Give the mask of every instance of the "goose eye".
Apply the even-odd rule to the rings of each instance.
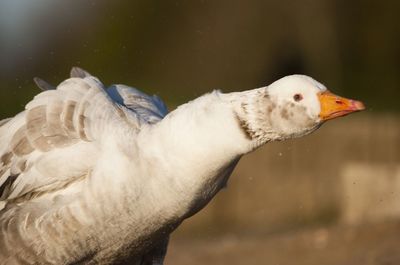
[[[300,94],[295,94],[293,97],[294,100],[298,102],[299,101],[303,99],[303,96]]]

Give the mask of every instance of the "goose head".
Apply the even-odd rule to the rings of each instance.
[[[283,140],[303,136],[312,132],[318,128],[325,122],[329,120],[347,115],[351,113],[363,110],[365,108],[362,102],[341,97],[332,93],[322,84],[308,76],[302,75],[292,75],[281,78],[268,86],[258,89],[257,96],[252,97],[249,102],[241,105],[242,109],[242,115],[241,124],[242,128],[250,138],[255,139],[260,143],[276,140]]]

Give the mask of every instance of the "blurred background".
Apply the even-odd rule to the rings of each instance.
[[[15,115],[39,90],[31,81],[36,75],[54,84],[67,78],[71,66],[80,66],[100,78],[105,84],[124,83],[163,98],[171,110],[178,105],[212,90],[239,91],[264,86],[285,75],[297,73],[307,74],[322,82],[334,93],[364,101],[368,111],[330,122],[313,134],[301,139],[279,143],[271,143],[242,159],[225,189],[201,212],[188,220],[173,234],[166,260],[166,265],[179,264],[342,264],[400,264],[400,86],[400,44],[399,1],[345,0],[318,0],[292,1],[288,0],[220,1],[203,0],[183,1],[120,1],[2,0],[0,6],[0,119]]]

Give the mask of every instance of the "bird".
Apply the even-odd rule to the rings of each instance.
[[[229,177],[242,156],[269,142],[302,137],[316,130],[326,121],[365,109],[363,102],[338,96],[329,91],[323,84],[306,75],[288,75],[264,87],[238,92],[224,93],[218,90],[203,95],[168,112],[166,105],[157,95],[150,96],[135,88],[124,85],[105,86],[97,77],[78,67],[73,67],[68,79],[54,86],[39,78],[33,80],[43,90],[27,103],[24,110],[13,117],[0,121],[0,264],[162,264],[166,253],[170,234],[185,220],[204,208],[217,193],[226,186]]]

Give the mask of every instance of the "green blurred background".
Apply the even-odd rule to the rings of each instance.
[[[70,67],[76,65],[87,69],[99,77],[107,84],[117,82],[133,85],[152,93],[157,93],[168,102],[179,104],[212,89],[222,89],[226,91],[248,89],[266,85],[287,74],[298,73],[308,74],[323,82],[333,91],[365,100],[370,110],[381,111],[398,110],[400,55],[400,25],[398,15],[400,5],[399,1],[348,1],[344,0],[298,1],[284,0],[274,1],[106,1],[4,0],[0,2],[0,62],[1,98],[10,105],[1,105],[1,116],[14,114],[37,90],[32,87],[32,77],[40,76],[56,84],[65,78]]]
[[[233,175],[227,190],[222,192],[206,209],[186,222],[173,236],[166,264],[399,264],[400,226],[400,103],[400,44],[399,1],[345,0],[281,1],[215,1],[205,0],[183,1],[120,1],[2,0],[0,6],[0,119],[14,115],[39,91],[31,81],[36,75],[54,84],[66,79],[71,66],[80,66],[100,78],[106,84],[123,83],[163,97],[170,109],[214,89],[221,89],[225,92],[243,90],[264,86],[285,75],[297,73],[307,74],[322,82],[334,93],[364,101],[368,107],[367,111],[328,124],[309,137],[284,143],[273,143],[244,158]]]

